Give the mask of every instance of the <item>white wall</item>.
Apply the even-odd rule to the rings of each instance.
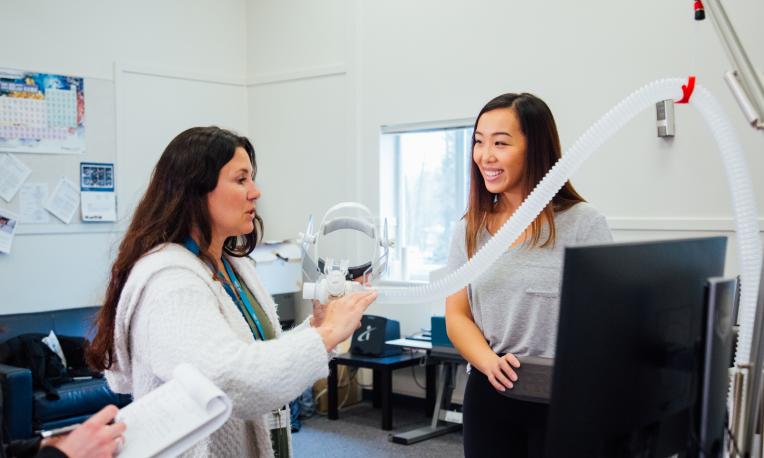
[[[32,227],[20,228],[10,255],[0,255],[0,313],[14,313],[96,305],[102,296],[111,262],[132,208],[135,196],[141,192],[156,159],[171,138],[185,128],[198,124],[217,124],[247,133],[245,0],[178,0],[158,2],[143,0],[125,3],[92,1],[65,2],[8,0],[3,2],[3,24],[0,30],[0,67],[84,76],[111,97],[104,100],[86,99],[86,127],[88,131],[88,148],[96,148],[80,158],[72,157],[66,170],[54,170],[63,159],[19,154],[20,158],[34,167],[30,182],[42,180],[52,173],[68,174],[76,180],[79,161],[94,154],[99,158],[116,163],[118,204],[123,221],[117,224],[87,225],[54,223],[44,228]],[[95,144],[91,139],[110,139]],[[115,74],[115,62],[122,69]],[[108,110],[87,109],[107,106]],[[15,205],[2,202],[0,206],[7,207]]]
[[[273,145],[281,156],[270,160],[261,180],[280,180],[279,193],[264,193],[263,199],[279,235],[288,236],[303,228],[300,219],[309,213],[321,213],[337,200],[342,184],[352,187],[351,197],[375,209],[379,202],[379,128],[387,125],[474,117],[485,102],[503,92],[533,92],[548,102],[557,120],[564,149],[617,102],[646,83],[659,78],[694,76],[717,96],[736,126],[749,161],[758,202],[764,206],[764,135],[747,127],[721,76],[730,68],[710,21],[694,22],[691,2],[647,1],[629,5],[603,0],[588,2],[551,1],[547,2],[435,0],[335,1],[319,11],[312,5],[306,15],[297,14],[295,2],[249,1],[250,23],[259,16],[268,35],[255,37],[259,28],[248,29],[249,71],[286,74],[342,64],[347,74],[331,89],[337,98],[345,84],[347,124],[342,138],[335,138],[330,154],[334,162],[312,163],[315,149],[306,148],[307,154],[294,156],[292,150],[309,142],[316,131],[335,132],[339,122],[314,102],[330,97],[325,83],[314,82],[314,93],[305,93],[305,82],[283,82],[279,94],[263,87],[273,98],[270,107],[263,95],[257,107],[250,91],[250,129],[258,143]],[[572,179],[579,191],[608,217],[618,240],[637,240],[722,234],[730,236],[733,228],[730,197],[716,148],[699,115],[686,106],[676,106],[677,134],[673,141],[656,138],[654,111],[645,112],[608,142]],[[764,69],[764,5],[759,2],[725,2],[728,13],[757,68]],[[402,328],[426,327],[431,305],[420,309],[372,305],[371,312],[402,320]],[[284,138],[281,118],[252,115],[253,111],[269,113],[281,106],[312,119],[293,130],[309,134]],[[738,273],[734,239],[729,240],[728,273]],[[310,170],[296,171],[300,180],[291,181],[295,164],[306,161]],[[398,387],[415,392],[412,385],[396,381]],[[321,140],[316,144],[322,152],[328,145]],[[345,48],[335,44],[345,34]],[[351,164],[340,163],[343,157],[351,157]],[[339,152],[344,138],[347,150]],[[329,191],[316,186],[320,181]]]
[[[319,220],[328,207],[342,201],[355,200],[354,169],[356,160],[351,146],[355,140],[354,96],[347,55],[349,29],[353,18],[346,0],[329,0],[318,2],[287,0],[278,2],[266,1],[249,1],[247,13],[247,42],[249,129],[256,150],[258,170],[257,180],[263,192],[257,208],[264,221],[264,235],[266,239],[279,240],[294,238],[305,229],[309,214]],[[311,313],[309,304],[297,300],[296,312],[299,320]]]
[[[377,199],[378,184],[374,148],[378,142],[378,125],[474,116],[485,101],[502,92],[532,91],[547,101],[557,117],[564,149],[619,100],[642,85],[657,78],[693,74],[719,97],[738,128],[755,176],[758,201],[764,201],[764,136],[746,127],[721,77],[728,65],[709,22],[695,23],[685,2],[647,1],[625,9],[619,2],[527,2],[483,1],[478,8],[474,3],[452,1],[386,2],[361,2],[358,26],[362,60],[359,95],[363,100],[361,141],[360,168],[367,172],[359,182],[360,192],[370,201]],[[718,154],[698,115],[685,107],[677,107],[677,136],[672,142],[656,138],[653,112],[647,112],[625,128],[585,165],[574,181],[583,194],[610,218],[646,218],[655,220],[655,230],[665,226],[659,219],[728,218],[731,214],[725,178],[719,171]],[[764,67],[764,34],[758,26],[764,18],[764,4],[729,4],[731,17],[760,69]]]
[[[263,196],[259,206],[266,223],[266,239],[294,237],[304,226],[308,214],[321,215],[331,205],[347,198],[378,207],[379,127],[383,125],[473,117],[486,101],[502,92],[531,91],[545,99],[556,115],[564,148],[621,98],[652,79],[693,74],[720,99],[737,127],[748,156],[759,203],[764,204],[764,136],[747,128],[720,77],[729,68],[710,22],[694,23],[690,2],[647,1],[627,7],[616,1],[577,2],[463,1],[450,0],[322,1],[211,0],[115,3],[88,1],[69,3],[12,0],[2,3],[8,18],[0,29],[0,66],[85,76],[113,83],[117,99],[115,157],[123,216],[127,214],[157,155],[183,123],[217,123],[251,136],[256,148]],[[677,106],[677,136],[672,142],[656,138],[653,113],[645,113],[616,136],[573,179],[580,191],[609,217],[619,240],[727,233],[732,228],[729,197],[714,146],[697,114]],[[19,235],[12,255],[0,257],[0,279],[4,296],[0,309],[4,313],[96,304],[100,297],[120,226],[110,233]],[[764,68],[763,4],[755,2],[726,3],[730,16],[757,67]],[[374,306],[370,312],[401,318],[407,327],[425,326],[429,310]],[[188,92],[201,94],[198,103],[186,103]],[[729,271],[735,273],[735,256],[731,251]],[[115,81],[113,62],[123,63]],[[221,95],[218,100],[211,96],[217,86]]]
[[[3,66],[15,68],[111,79],[113,75],[112,67],[115,60],[127,60],[211,73],[223,73],[243,77],[246,69],[245,48],[245,4],[243,0],[171,0],[159,2],[140,0],[129,2],[104,2],[93,0],[79,0],[75,2],[58,2],[51,0],[3,0],[4,19],[0,34],[3,45],[0,49],[0,58]]]
[[[249,1],[247,15],[247,40],[249,127],[257,154],[259,183],[262,189],[259,208],[265,223],[265,237],[271,239],[293,238],[306,226],[308,214],[313,214],[318,218],[334,203],[353,198],[353,182],[343,178],[352,173],[354,161],[348,142],[353,133],[346,59],[348,11],[346,0],[311,2],[299,0],[276,1]]]

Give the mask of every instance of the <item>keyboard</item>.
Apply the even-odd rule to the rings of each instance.
[[[423,341],[430,342],[431,340],[431,334],[428,332],[423,332],[421,333],[415,334],[411,336],[410,336],[406,338],[410,340]]]

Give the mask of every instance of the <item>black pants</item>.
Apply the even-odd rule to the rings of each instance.
[[[506,457],[515,458],[543,458],[548,410],[549,405],[512,399],[501,394],[494,389],[484,374],[473,367],[468,379],[463,400],[463,430],[464,452],[466,458]]]

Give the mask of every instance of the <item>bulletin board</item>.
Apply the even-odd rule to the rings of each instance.
[[[9,212],[19,217],[15,235],[93,232],[113,232],[119,222],[83,222],[79,207],[67,224],[45,208],[37,208],[33,214],[30,202],[39,198],[38,205],[50,199],[63,177],[80,191],[80,163],[98,163],[115,164],[116,157],[115,86],[112,80],[18,70],[1,69],[0,74],[0,164],[14,164],[30,170],[21,187],[9,200],[7,194],[0,196],[0,211]]]
[[[225,76],[201,79],[197,73],[184,74],[132,63],[128,68],[115,62],[114,79],[83,77],[84,101],[85,150],[80,154],[11,153],[32,170],[25,183],[42,183],[52,190],[62,177],[78,185],[84,184],[80,194],[90,193],[95,200],[114,187],[117,200],[116,222],[84,222],[79,211],[68,225],[51,215],[49,222],[42,224],[19,224],[10,254],[0,254],[0,277],[3,285],[14,285],[3,290],[0,313],[25,313],[101,304],[111,266],[136,204],[144,192],[154,166],[169,141],[180,132],[192,126],[217,125],[247,133],[247,88],[243,81],[228,81]],[[19,195],[8,202],[0,196],[0,208],[19,211]]]

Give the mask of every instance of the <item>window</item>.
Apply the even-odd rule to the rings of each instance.
[[[464,215],[469,187],[468,180],[471,152],[472,121],[466,120],[439,126],[399,127],[383,127],[381,139],[381,162],[380,191],[382,216],[387,218],[390,232],[395,238],[396,244],[391,253],[388,272],[388,280],[427,281],[431,271],[446,265],[450,247],[450,242],[453,226]]]

